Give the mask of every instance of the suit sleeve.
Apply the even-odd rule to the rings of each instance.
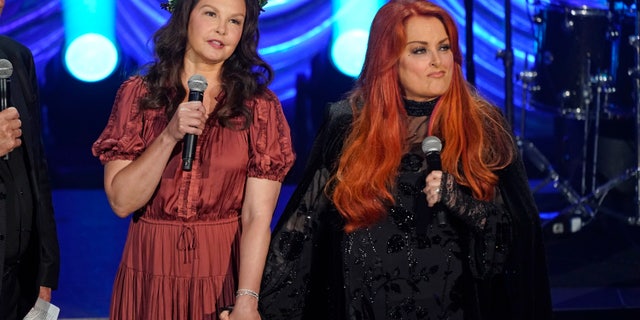
[[[33,57],[28,50],[24,58],[28,81],[25,99],[29,108],[32,133],[32,141],[26,142],[32,145],[30,148],[34,166],[31,171],[32,179],[35,183],[36,209],[35,217],[40,249],[38,280],[39,285],[56,289],[58,284],[60,257],[58,240],[52,200],[50,178],[42,137],[41,124],[41,107],[39,99],[38,85]]]

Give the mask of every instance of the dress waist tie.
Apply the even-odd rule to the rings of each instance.
[[[196,250],[197,246],[197,240],[196,236],[195,231],[192,226],[187,225],[183,225],[182,230],[179,236],[177,244],[177,249],[184,252],[184,263],[187,264],[191,263],[195,259],[197,259],[197,254]]]

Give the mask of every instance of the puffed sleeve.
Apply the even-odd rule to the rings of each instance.
[[[262,178],[282,182],[295,161],[295,155],[292,145],[289,126],[285,117],[279,100],[273,92],[268,91],[265,95],[255,101],[255,105],[253,117],[253,122],[249,129],[250,143],[251,148],[248,169],[248,177]]]
[[[92,147],[92,152],[94,156],[98,157],[103,164],[112,160],[132,160],[141,154],[145,147],[144,141],[141,135],[143,124],[141,113],[138,107],[138,99],[147,92],[141,77],[137,76],[129,79],[122,84],[117,92],[111,114],[105,128],[99,137],[94,143]]]

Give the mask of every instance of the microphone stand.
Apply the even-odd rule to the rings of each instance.
[[[513,127],[514,123],[513,86],[513,57],[512,38],[511,15],[511,1],[509,0],[504,1],[505,17],[505,49],[498,52],[497,57],[502,59],[505,73],[504,77],[505,97],[505,110],[507,122]]]
[[[466,43],[466,62],[467,80],[471,85],[475,86],[475,66],[473,58],[474,52],[474,45],[473,22],[473,0],[464,0],[465,13],[465,25],[466,33],[465,37]]]

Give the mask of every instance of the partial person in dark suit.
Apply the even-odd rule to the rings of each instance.
[[[12,64],[13,70],[10,80],[10,106],[0,112],[0,262],[0,273],[3,277],[0,281],[0,319],[6,320],[23,318],[34,305],[38,297],[47,301],[51,301],[51,291],[57,288],[59,271],[59,250],[51,196],[51,190],[40,130],[41,117],[37,81],[33,57],[29,49],[16,41],[4,36],[0,36],[0,59],[6,59]],[[6,1],[0,0],[0,15]]]

